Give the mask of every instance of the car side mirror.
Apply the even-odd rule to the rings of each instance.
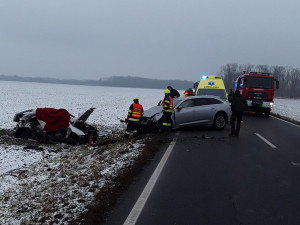
[[[157,105],[158,106],[160,106],[162,102],[162,101],[161,99]]]
[[[182,107],[180,106],[175,110],[180,111],[181,111]]]

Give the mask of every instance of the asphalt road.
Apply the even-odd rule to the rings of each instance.
[[[169,151],[170,155],[155,182],[143,207],[138,207],[139,214],[135,213],[136,224],[148,225],[188,225],[192,224],[215,225],[234,225],[238,224],[247,225],[256,225],[260,224],[273,225],[300,225],[300,127],[283,121],[273,117],[268,118],[245,115],[239,137],[228,137],[230,130],[229,125],[223,132],[208,128],[186,129],[171,133],[179,136],[173,148],[164,145],[161,150],[156,156],[134,181],[125,193],[121,195],[116,206],[109,214],[105,224],[124,224],[131,212],[140,195],[164,154]],[[202,139],[202,135],[213,139]]]

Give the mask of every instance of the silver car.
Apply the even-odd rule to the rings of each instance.
[[[216,96],[206,95],[201,96],[194,96],[182,98],[175,98],[173,102],[174,108],[171,118],[172,120],[172,129],[187,127],[207,125],[212,125],[218,129],[224,129],[231,115],[230,103],[223,100]],[[161,101],[158,105],[151,108],[147,110],[145,110],[143,118],[141,122],[142,126],[146,129],[155,129],[160,130],[161,122],[162,114],[163,116]]]

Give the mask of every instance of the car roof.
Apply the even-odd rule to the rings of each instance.
[[[183,97],[177,98],[183,100],[187,99],[202,98],[214,98],[219,100],[223,100],[218,96],[212,95],[197,95],[199,96],[195,96]]]

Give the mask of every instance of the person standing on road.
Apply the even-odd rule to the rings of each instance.
[[[127,128],[125,132],[124,138],[127,140],[129,137],[131,133],[133,133],[133,137],[136,137],[139,125],[140,119],[142,118],[143,114],[143,107],[140,103],[139,105],[139,100],[137,96],[136,96],[134,97],[133,98],[133,104],[129,107],[127,119]]]
[[[172,98],[176,98],[180,97],[180,95],[178,91],[171,86],[169,86],[167,87],[170,92],[170,97]]]
[[[171,117],[173,110],[173,99],[170,95],[170,91],[171,90],[167,89],[165,91],[165,96],[163,100],[163,109],[162,126],[163,131],[170,131],[172,126],[172,122]]]
[[[239,136],[239,135],[241,124],[243,113],[244,110],[247,105],[247,102],[245,98],[240,94],[239,90],[236,90],[233,95],[233,90],[228,97],[229,101],[231,104],[231,108],[232,114],[230,119],[231,129],[231,133],[228,135],[231,136]],[[235,127],[235,122],[237,119],[237,124]]]

